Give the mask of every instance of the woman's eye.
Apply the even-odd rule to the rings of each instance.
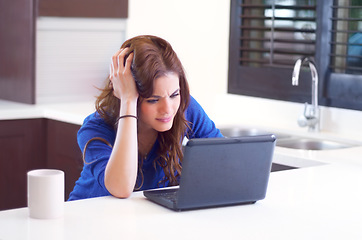
[[[172,93],[171,98],[174,98],[180,95],[180,93],[178,92],[173,94]]]
[[[149,103],[155,103],[159,100],[155,99],[150,99],[146,101]]]

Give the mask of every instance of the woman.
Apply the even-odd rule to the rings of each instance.
[[[138,36],[126,41],[112,58],[110,73],[107,84],[96,101],[96,112],[87,117],[78,133],[78,144],[83,151],[84,167],[80,177],[70,195],[69,200],[73,200],[100,196],[111,195],[121,198],[128,198],[134,190],[140,190],[177,185],[181,174],[182,152],[182,141],[184,137],[193,138],[222,137],[220,132],[201,107],[190,95],[184,71],[180,61],[168,42],[155,36]]]

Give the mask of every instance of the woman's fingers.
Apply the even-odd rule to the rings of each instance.
[[[112,57],[110,69],[110,82],[112,85],[114,91],[114,95],[118,98],[122,97],[123,98],[129,98],[136,99],[138,98],[138,94],[135,81],[131,72],[131,67],[134,55],[133,52],[128,55],[126,59],[125,58],[129,52],[129,48],[124,48],[116,52]]]
[[[126,48],[121,50],[117,57],[117,62],[118,72],[121,73],[123,72],[125,64],[124,63],[124,59],[126,55],[129,50],[130,49]]]
[[[125,67],[126,70],[131,70],[132,60],[133,62],[133,57],[134,53],[132,53],[134,52],[130,53],[126,60]]]
[[[119,68],[123,66],[124,65],[120,65],[119,62],[120,55],[123,53],[124,55],[122,56],[126,56],[125,55],[127,48],[125,49],[121,49],[116,52],[112,57],[111,59],[110,72],[110,78],[112,81],[113,76],[118,75],[119,71]]]

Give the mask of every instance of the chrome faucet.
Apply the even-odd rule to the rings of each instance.
[[[311,59],[307,58],[303,58],[297,60],[294,67],[292,78],[292,86],[298,86],[299,80],[299,76],[301,67],[304,63],[308,63],[311,72],[312,82],[312,93],[311,106],[306,101],[305,105],[304,114],[298,119],[298,123],[300,127],[304,127],[308,126],[308,130],[314,132],[318,132],[319,130],[320,121],[318,101],[318,74],[315,63]]]

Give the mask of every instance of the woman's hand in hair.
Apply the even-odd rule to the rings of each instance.
[[[125,60],[125,57],[129,51],[129,47],[124,49],[121,49],[114,54],[112,58],[110,69],[110,79],[113,85],[114,95],[122,101],[137,101],[139,95],[136,86],[136,84],[131,71],[131,66],[133,58],[133,53],[129,54]]]

